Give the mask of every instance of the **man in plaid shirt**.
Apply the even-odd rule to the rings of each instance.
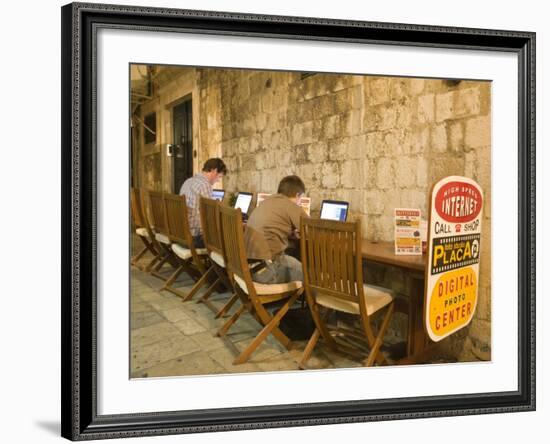
[[[202,231],[200,221],[199,202],[201,196],[208,198],[212,198],[212,186],[226,174],[227,170],[226,166],[220,158],[211,158],[205,162],[201,172],[186,180],[181,187],[179,194],[185,196],[188,210],[189,224],[194,246],[200,248],[204,247],[204,242],[202,236]]]

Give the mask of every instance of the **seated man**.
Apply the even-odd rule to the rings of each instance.
[[[179,194],[185,196],[188,212],[189,224],[194,246],[198,248],[204,248],[204,243],[200,221],[200,196],[212,199],[212,186],[227,173],[227,168],[223,161],[219,158],[211,158],[205,162],[201,173],[196,174],[185,181],[181,187]]]
[[[248,259],[265,260],[266,267],[255,273],[252,277],[255,282],[267,284],[283,283],[303,280],[303,274],[301,262],[293,257],[285,254],[289,241],[289,237],[297,237],[300,224],[300,217],[307,217],[306,213],[299,205],[299,201],[305,190],[305,186],[302,180],[296,175],[284,177],[280,182],[276,196],[272,195],[255,208],[249,218],[245,232],[245,243]]]

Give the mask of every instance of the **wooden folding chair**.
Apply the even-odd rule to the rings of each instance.
[[[220,211],[219,210],[220,204],[218,200],[201,197],[200,202],[200,213],[203,236],[204,243],[211,261],[211,267],[208,271],[214,271],[217,277],[216,284],[222,283],[226,288],[233,290],[232,284],[227,274],[226,265],[227,261],[221,233]],[[221,309],[217,309],[211,302],[202,298],[198,302],[204,302],[210,309],[216,313],[215,318],[223,317],[231,308],[238,299],[238,295],[233,291],[233,293],[229,300]]]
[[[270,333],[289,351],[292,345],[291,341],[278,327],[281,320],[288,311],[292,305],[303,292],[302,282],[296,281],[278,284],[262,284],[253,282],[250,267],[246,257],[241,213],[240,209],[234,209],[229,207],[221,206],[219,208],[221,219],[222,235],[227,259],[226,267],[234,288],[244,306],[235,314],[237,319],[241,312],[247,309],[263,328],[251,342],[238,356],[234,361],[234,365],[246,362],[250,356],[267,337]],[[273,303],[282,304],[275,315],[271,315],[266,306]]]
[[[178,266],[172,275],[168,279],[160,290],[166,290],[178,296],[182,297],[184,302],[190,300],[200,289],[207,281],[209,274],[207,270],[207,250],[203,248],[195,248],[193,244],[191,233],[189,228],[187,207],[185,197],[172,194],[164,194],[164,209],[167,226],[168,237],[171,243],[171,248],[178,262]],[[176,288],[172,287],[172,285],[184,270],[196,281],[193,287],[187,294]],[[214,289],[216,284],[212,284],[207,290],[203,298],[207,299]]]
[[[131,258],[131,264],[144,271],[148,272],[151,268],[160,258],[159,248],[157,244],[147,219],[143,211],[141,191],[136,188],[131,188],[130,199],[131,197],[131,211],[133,228],[138,237],[140,238],[144,246],[141,251]],[[139,261],[148,251],[152,254],[152,258],[146,265],[142,266],[139,265]]]
[[[379,352],[382,341],[394,309],[394,295],[390,289],[363,284],[360,222],[341,222],[317,219],[302,218],[300,235],[302,264],[304,272],[304,286],[307,300],[316,328],[306,346],[300,362],[300,368],[304,368],[320,336],[332,351],[342,351],[353,356],[359,356],[367,366],[386,363],[385,358]],[[331,309],[359,316],[361,328],[334,328],[326,322]],[[373,331],[369,317],[385,307],[387,311],[376,336]],[[320,311],[325,310],[324,316]]]
[[[150,227],[154,233],[154,239],[159,249],[160,259],[156,265],[151,269],[150,273],[156,277],[163,280],[168,279],[160,271],[164,264],[168,262],[175,268],[179,266],[178,262],[173,253],[171,247],[171,242],[169,238],[165,211],[164,208],[164,198],[162,192],[149,190],[145,192],[147,204]]]

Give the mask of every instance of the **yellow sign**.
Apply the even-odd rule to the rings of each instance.
[[[431,330],[438,336],[445,336],[459,329],[468,324],[472,316],[476,305],[477,283],[476,272],[470,267],[464,267],[441,275],[432,291],[429,308],[430,318],[429,316]]]
[[[476,309],[479,271],[483,193],[479,185],[471,179],[458,176],[450,176],[436,183],[432,191],[429,227],[428,258],[428,265],[426,273],[425,324],[429,337],[436,342],[455,332],[469,324]]]

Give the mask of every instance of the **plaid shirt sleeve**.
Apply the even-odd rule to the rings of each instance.
[[[192,236],[196,236],[202,233],[200,219],[199,200],[201,196],[208,198],[211,198],[212,194],[212,187],[205,178],[194,176],[186,181],[181,188],[180,195],[185,195],[188,209],[189,223],[190,229]]]

